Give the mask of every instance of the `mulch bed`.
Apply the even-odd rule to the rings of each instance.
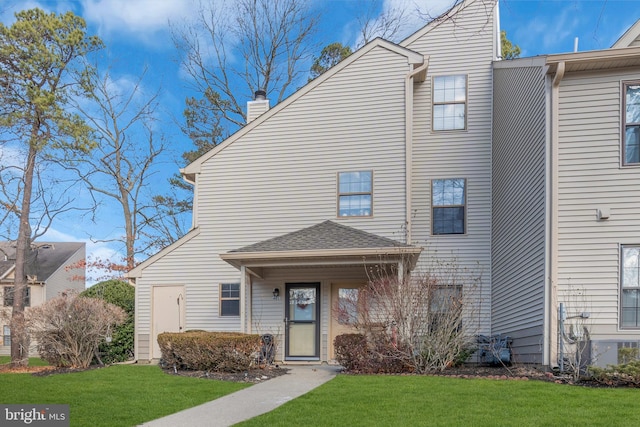
[[[223,372],[175,370],[171,368],[162,369],[168,374],[199,378],[203,378],[244,383],[260,383],[287,373],[288,369],[280,367],[279,364],[262,368],[249,369],[249,370],[237,372]]]

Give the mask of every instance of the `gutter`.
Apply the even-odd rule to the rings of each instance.
[[[551,87],[551,125],[550,148],[550,182],[548,187],[550,192],[550,205],[549,210],[550,226],[548,238],[549,244],[549,281],[546,294],[545,314],[547,326],[546,332],[548,337],[545,341],[544,364],[552,367],[557,363],[558,345],[556,332],[558,319],[557,310],[558,258],[558,185],[559,131],[558,127],[559,121],[559,94],[561,81],[564,77],[566,68],[564,60],[557,63],[557,64]]]
[[[424,55],[424,63],[417,68],[410,71],[405,78],[405,225],[406,229],[405,234],[405,244],[411,244],[412,238],[412,163],[413,133],[414,94],[413,87],[413,82],[424,82],[429,64],[429,57]]]

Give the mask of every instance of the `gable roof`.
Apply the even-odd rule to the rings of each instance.
[[[376,38],[315,79],[308,83],[293,94],[240,129],[224,141],[179,171],[189,181],[194,182],[194,177],[200,170],[202,164],[212,157],[216,155],[227,147],[282,110],[292,104],[297,100],[360,58],[376,48],[383,48],[395,53],[406,58],[408,64],[414,65],[414,68],[425,63],[425,57],[421,54],[409,49],[380,38]]]
[[[619,48],[630,47],[638,44],[634,43],[640,36],[640,18],[610,47],[613,48]]]
[[[377,248],[387,248],[412,247],[397,241],[353,228],[328,220],[313,226],[279,236],[260,242],[230,251],[232,253],[251,252],[318,250]]]
[[[38,242],[32,243],[30,253],[28,257],[26,271],[29,276],[34,276],[38,282],[45,282],[57,271],[61,268],[65,267],[69,259],[77,252],[85,247],[85,242]],[[0,243],[0,277],[4,277],[14,269],[16,256],[16,246],[15,242],[9,242],[5,241]]]
[[[373,234],[327,220],[321,223],[299,230],[236,249],[220,255],[223,260],[236,267],[243,265],[256,266],[265,266],[277,264],[286,265],[361,264],[367,262],[383,263],[396,262],[403,259],[408,262],[411,269],[414,265],[423,248],[402,243],[395,240]]]

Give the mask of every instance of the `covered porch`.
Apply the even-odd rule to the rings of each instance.
[[[400,276],[409,274],[423,249],[330,221],[326,221],[317,225],[260,242],[222,254],[221,258],[240,270],[240,315],[242,332],[273,335],[277,347],[276,360],[287,362],[303,361],[312,362],[330,362],[334,360],[333,340],[337,335],[351,331],[350,326],[339,320],[335,312],[341,298],[351,296],[371,279],[372,275],[384,270]]]

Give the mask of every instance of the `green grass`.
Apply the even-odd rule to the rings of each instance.
[[[168,375],[156,366],[122,365],[115,365],[110,367],[74,373],[58,374],[45,377],[37,377],[30,374],[0,374],[0,402],[7,404],[18,403],[47,404],[70,404],[70,426],[132,426],[195,406],[246,387],[248,385],[212,380]]]
[[[609,389],[562,385],[538,381],[503,381],[484,379],[460,379],[443,377],[401,376],[339,376],[324,385],[270,412],[241,424],[245,426],[483,426],[621,426],[640,425],[640,412],[638,408],[640,389]]]
[[[39,358],[29,358],[29,365],[32,366],[47,366],[48,364],[47,362]],[[10,356],[0,356],[0,365],[8,364],[11,361]]]

